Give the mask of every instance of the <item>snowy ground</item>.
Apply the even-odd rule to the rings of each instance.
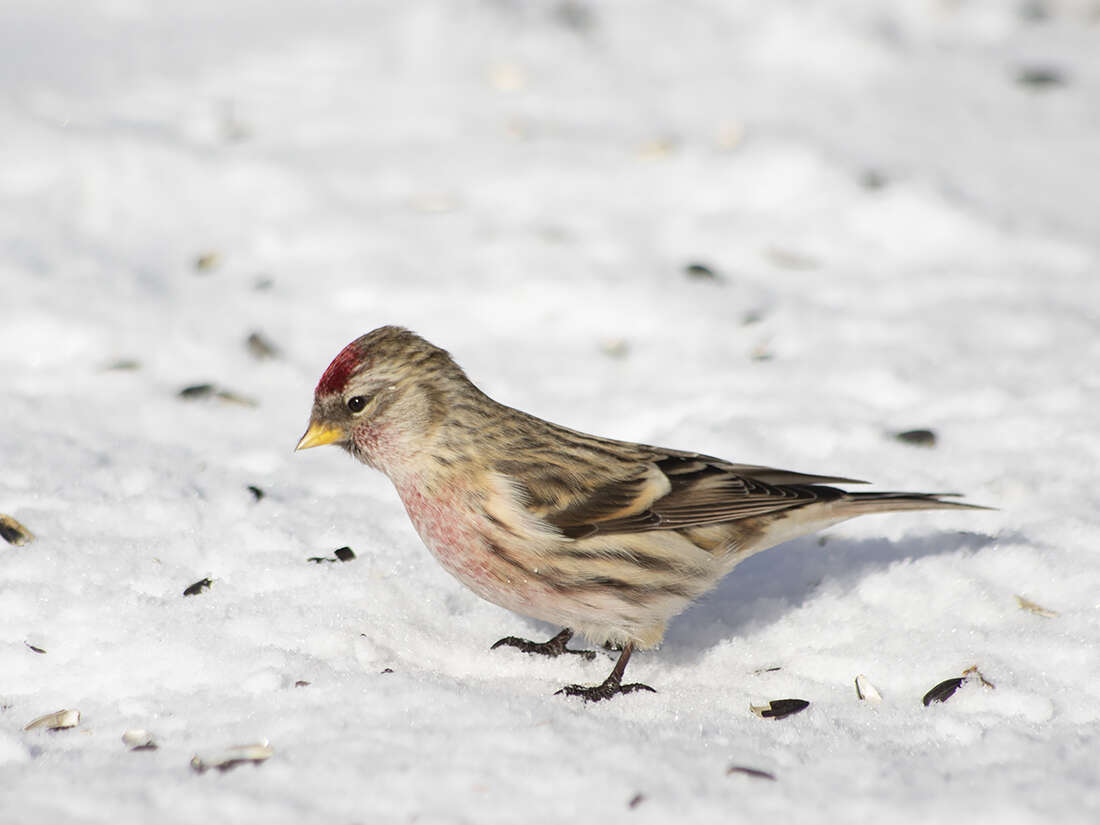
[[[777,0],[758,2],[450,2],[8,0],[0,6],[0,508],[38,536],[23,547],[0,542],[0,818],[4,823],[301,822],[929,822],[1094,822],[1100,814],[1100,542],[1100,427],[1100,12],[1093,0]],[[871,478],[882,489],[957,490],[1000,511],[874,516],[754,557],[673,625],[660,651],[635,656],[629,675],[659,689],[592,706],[551,695],[565,682],[602,680],[612,662],[550,661],[488,646],[501,635],[548,636],[553,630],[478,600],[439,569],[419,542],[387,480],[330,449],[294,454],[318,375],[345,342],[382,323],[403,323],[447,349],[497,399],[576,428],[798,470]],[[275,753],[265,764],[197,774],[192,755],[267,739]],[[969,682],[944,704],[921,705],[925,691],[975,664],[996,689]],[[758,719],[748,706],[783,697],[810,700],[809,710],[781,721]],[[76,729],[23,731],[33,718],[66,707],[82,711]],[[206,382],[257,403],[179,398],[181,388]],[[938,433],[932,450],[898,443],[889,434],[920,426]],[[134,727],[152,731],[160,749],[130,753],[119,737]],[[880,705],[857,701],[852,680],[862,672],[884,695]],[[279,356],[260,360],[244,344],[253,331],[275,344]],[[307,563],[345,544],[359,555],[352,563]],[[775,780],[727,772],[734,764],[769,772]],[[212,587],[190,598],[181,591],[206,576]],[[1018,594],[1058,615],[1022,610]],[[694,262],[719,277],[689,277]]]

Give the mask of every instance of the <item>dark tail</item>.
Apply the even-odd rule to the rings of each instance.
[[[994,510],[998,508],[952,501],[947,501],[943,499],[962,495],[957,493],[918,493],[896,492],[849,492],[834,504],[837,509],[853,516],[879,512],[890,512],[910,510],[941,509],[961,509]]]

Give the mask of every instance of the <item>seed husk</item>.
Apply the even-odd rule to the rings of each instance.
[[[35,536],[27,528],[14,518],[5,514],[0,514],[0,536],[10,544],[17,546],[22,546],[34,540]]]
[[[934,702],[943,702],[952,696],[965,680],[963,677],[956,677],[939,683],[926,693],[922,699],[923,705],[927,707]]]
[[[859,674],[855,680],[855,687],[858,699],[862,701],[864,700],[873,703],[879,703],[883,700],[880,693],[864,674]]]
[[[75,709],[62,709],[39,717],[33,720],[24,727],[25,732],[36,729],[59,730],[75,727],[80,722],[80,711]]]
[[[1027,598],[1021,595],[1017,594],[1016,599],[1020,608],[1028,611],[1045,618],[1054,618],[1060,615],[1059,612],[1046,608]]]
[[[925,447],[930,448],[936,446],[937,438],[935,432],[929,429],[914,429],[895,433],[894,438],[900,442],[914,446]]]
[[[209,588],[213,583],[213,579],[206,577],[188,586],[183,592],[183,596],[191,596],[200,594]]]
[[[796,714],[806,709],[810,704],[808,700],[794,699],[780,699],[770,701],[767,705],[757,706],[750,705],[750,709],[761,718],[780,719]]]
[[[153,737],[150,732],[144,729],[131,729],[124,732],[121,738],[130,750],[137,751],[156,750],[158,747]]]
[[[280,351],[262,333],[255,331],[250,333],[246,340],[246,346],[251,355],[260,360],[270,359],[278,357]]]
[[[230,747],[220,751],[194,755],[190,763],[192,769],[199,773],[204,773],[208,770],[215,769],[223,772],[245,763],[261,764],[273,755],[274,751],[266,740],[258,743]]]
[[[737,765],[732,765],[727,770],[727,775],[740,774],[755,778],[763,779],[772,781],[776,781],[775,775],[766,771],[745,766]]]

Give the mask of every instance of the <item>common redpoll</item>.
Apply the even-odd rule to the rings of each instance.
[[[741,561],[768,547],[862,514],[938,508],[985,508],[941,500],[941,494],[845,491],[826,485],[859,481],[728,462],[699,454],[607,439],[561,427],[496,402],[480,391],[446,352],[405,329],[385,325],[351,342],[332,362],[317,385],[309,424],[296,449],[335,444],[390,477],[421,539],[443,567],[482,598],[513,611],[563,627],[561,633],[542,645],[510,636],[495,643],[550,655],[581,653],[565,646],[576,630],[593,642],[622,647],[611,675],[599,686],[568,685],[560,691],[592,701],[651,687],[621,682],[631,651],[660,643],[668,621],[713,587]]]

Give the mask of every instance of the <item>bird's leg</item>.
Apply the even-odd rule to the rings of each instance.
[[[595,659],[595,651],[570,649],[566,645],[573,635],[573,631],[569,628],[565,628],[548,642],[538,643],[512,636],[506,637],[499,640],[492,645],[491,650],[503,646],[513,646],[527,653],[556,657],[564,653],[579,655],[589,660]]]
[[[567,685],[555,693],[571,696],[580,696],[586,701],[599,701],[605,699],[609,699],[618,694],[624,694],[640,690],[656,692],[653,688],[641,683],[621,684],[621,680],[628,662],[633,651],[633,643],[628,643],[622,648],[622,652],[612,671],[602,684],[595,686]]]

